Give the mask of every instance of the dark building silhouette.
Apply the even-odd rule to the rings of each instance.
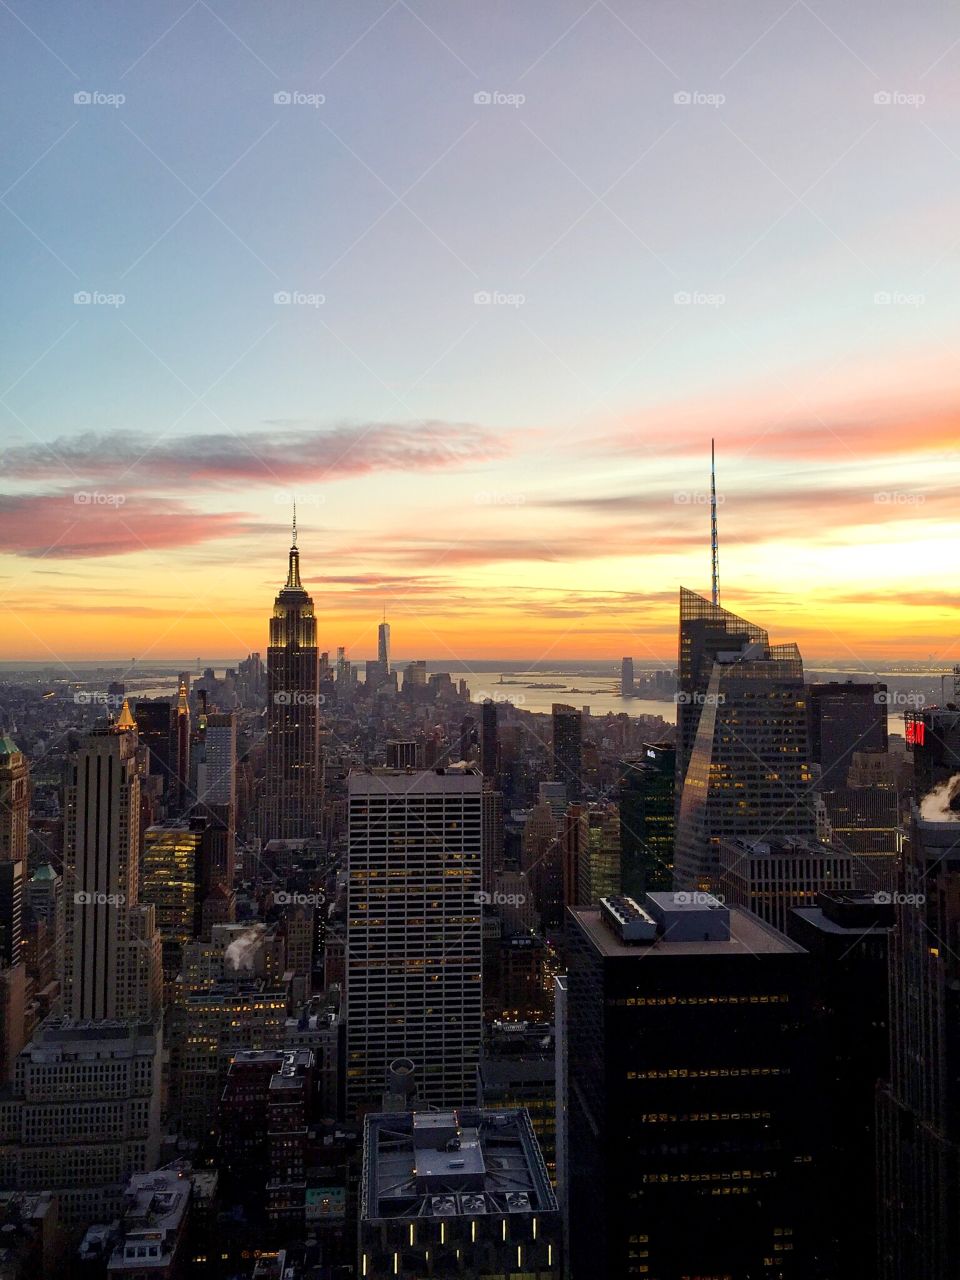
[[[480,766],[484,778],[492,781],[496,779],[499,766],[498,715],[497,704],[491,699],[485,699],[481,706],[480,749]]]
[[[567,791],[567,799],[574,803],[581,800],[583,789],[583,772],[582,715],[580,710],[568,705],[557,703],[552,706],[552,780],[565,784]]]
[[[751,916],[706,898],[701,905],[681,902],[688,895],[653,894],[641,909],[630,899],[605,900],[598,909],[572,909],[564,1036],[566,1058],[557,1116],[564,1115],[564,1175],[574,1277],[656,1276],[658,1280],[681,1280],[693,1276],[804,1278],[808,1277],[813,1135],[809,1114],[809,1065],[804,991],[810,959],[803,949]]]
[[[672,744],[645,744],[638,757],[623,762],[619,791],[621,838],[621,881],[624,894],[640,899],[649,890],[669,889],[672,885],[675,824],[675,794],[676,749]]]
[[[886,751],[888,747],[887,706],[887,689],[884,683],[831,682],[809,684],[807,688],[807,713],[808,759],[811,764],[819,764],[821,771],[820,785],[824,788],[845,787],[854,751]]]
[[[876,1244],[876,1198],[873,1171],[876,1167],[875,1095],[877,1082],[886,1076],[889,1057],[888,991],[887,972],[889,935],[895,922],[893,902],[877,902],[873,892],[821,893],[817,905],[790,910],[787,922],[787,934],[811,954],[811,1004],[812,1048],[818,1113],[816,1130],[820,1142],[817,1165],[816,1246],[819,1269],[813,1274],[848,1278],[873,1276]]]
[[[923,818],[914,810],[902,868],[903,901],[898,905],[897,922],[890,940],[890,1077],[878,1096],[879,1150],[879,1275],[882,1280],[955,1280],[960,1252],[960,945],[960,821],[947,807],[945,798],[936,821]]]
[[[176,711],[171,701],[164,699],[138,701],[133,708],[140,741],[148,750],[148,773],[160,777],[162,786],[162,796],[168,804],[172,795],[176,797],[177,761]]]

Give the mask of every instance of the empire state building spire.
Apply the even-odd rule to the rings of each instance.
[[[288,574],[284,589],[302,589],[299,571],[299,553],[297,545],[296,503],[293,506],[292,539],[289,555]]]

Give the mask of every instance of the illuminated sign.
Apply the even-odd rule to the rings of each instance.
[[[923,746],[925,742],[925,722],[921,719],[911,720],[905,718],[905,737],[906,743],[915,746]]]

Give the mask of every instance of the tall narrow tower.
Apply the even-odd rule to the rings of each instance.
[[[189,808],[191,799],[190,774],[191,719],[186,681],[181,679],[178,691],[178,699],[176,707],[176,745],[177,765],[176,804],[178,812],[183,813]]]
[[[378,661],[382,669],[383,677],[389,676],[390,668],[390,624],[384,619],[378,627]]]
[[[717,508],[715,461],[715,451],[714,440],[711,439],[711,479],[710,502],[711,528],[711,557],[712,579],[712,603],[714,607],[718,607],[720,603],[719,580],[718,541]]]
[[[295,511],[286,582],[277,595],[271,620],[267,661],[268,706],[267,711],[266,779],[260,818],[261,837],[265,840],[311,837],[317,832],[320,818],[322,777],[319,741],[319,657],[313,601],[301,584]]]
[[[80,1020],[150,1021],[158,1014],[160,989],[159,943],[153,906],[139,905],[140,837],[140,781],[136,724],[125,701],[117,723],[100,726],[85,738],[67,770],[65,796],[64,888],[66,923],[64,1009],[70,1017]]]

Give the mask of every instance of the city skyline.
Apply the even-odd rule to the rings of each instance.
[[[462,655],[515,657],[637,656],[671,664],[676,589],[709,587],[709,440],[716,438],[723,600],[764,623],[776,618],[811,658],[955,658],[957,600],[943,589],[939,565],[957,545],[955,222],[956,31],[934,0],[873,24],[868,5],[736,3],[692,23],[599,1],[497,13],[491,23],[459,7],[367,0],[322,12],[291,2],[276,25],[247,0],[224,13],[198,0],[175,20],[134,6],[118,27],[96,12],[86,20],[29,2],[0,13],[13,118],[0,215],[13,246],[2,275],[9,306],[0,394],[5,486],[0,509],[0,592],[9,617],[0,659],[248,652],[262,647],[261,607],[291,499],[297,497],[324,637],[373,657],[383,608],[396,626],[396,657]]]

